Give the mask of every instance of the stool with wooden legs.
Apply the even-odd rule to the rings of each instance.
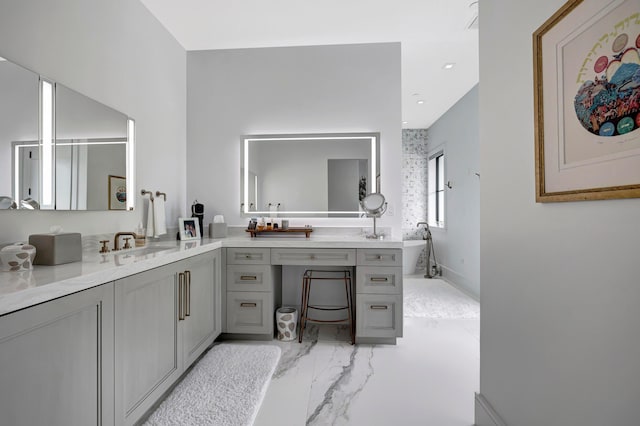
[[[353,313],[353,292],[351,274],[351,270],[306,270],[303,275],[303,283],[301,308],[299,342],[301,343],[305,327],[307,322],[323,323],[340,323],[349,324],[351,340],[351,344],[355,344],[355,327]],[[343,305],[333,307],[324,307],[310,304],[310,297],[312,281],[321,280],[344,281],[345,293],[346,297]],[[330,311],[347,310],[347,318],[330,320],[313,318],[309,316],[309,309],[324,311]]]

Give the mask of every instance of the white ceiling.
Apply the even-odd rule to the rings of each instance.
[[[186,50],[196,50],[391,42],[402,42],[402,106],[403,128],[428,128],[479,81],[478,30],[467,28],[477,14],[477,2],[471,0],[206,0],[140,0]],[[447,63],[456,63],[455,67],[449,71],[442,68]],[[425,101],[421,106],[416,102],[421,99]]]

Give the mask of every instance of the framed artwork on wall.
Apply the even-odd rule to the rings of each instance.
[[[109,175],[108,178],[108,210],[126,210],[126,178],[121,176]]]
[[[640,3],[636,0],[570,0],[533,34],[536,194],[536,202],[577,201],[640,197]]]

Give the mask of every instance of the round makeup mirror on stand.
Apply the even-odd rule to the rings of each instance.
[[[368,217],[373,217],[373,234],[367,235],[367,238],[377,239],[382,237],[385,235],[377,233],[376,224],[376,219],[382,216],[386,211],[387,207],[387,203],[384,196],[380,193],[372,193],[360,200],[360,206],[365,212]]]

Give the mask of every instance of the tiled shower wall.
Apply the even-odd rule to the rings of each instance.
[[[422,239],[422,228],[417,228],[417,223],[427,220],[427,129],[402,129],[403,158],[402,171],[403,176],[402,183],[402,228],[403,240]],[[424,270],[426,263],[424,250],[418,262],[417,271]]]

